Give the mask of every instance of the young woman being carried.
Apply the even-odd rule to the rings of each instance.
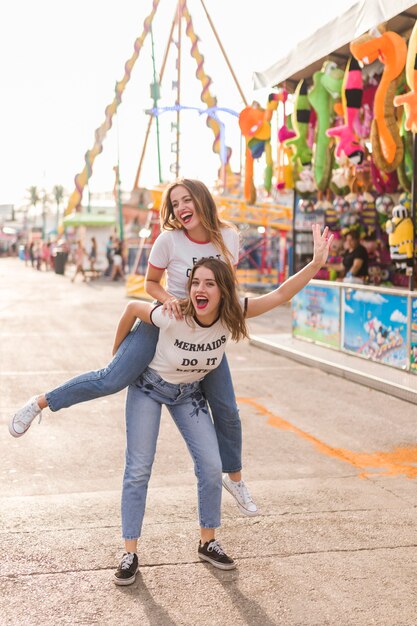
[[[201,257],[215,257],[236,266],[238,262],[239,244],[238,233],[234,227],[220,220],[214,200],[206,186],[201,181],[184,179],[167,186],[160,210],[161,227],[162,231],[152,247],[145,286],[149,294],[163,304],[163,308],[169,315],[180,318],[182,314],[179,299],[186,297],[186,284],[194,263]],[[12,416],[9,425],[10,435],[20,437],[26,432],[37,415],[47,406],[53,412],[86,401],[115,393],[133,383],[148,366],[154,356],[159,330],[152,325],[139,323],[131,331],[120,345],[113,359],[106,368],[81,374],[49,392],[34,397]],[[230,373],[225,356],[217,369],[207,375],[203,383],[203,391],[211,410],[217,436],[224,473],[223,485],[235,498],[239,508],[245,515],[257,515],[257,507],[241,477],[242,462],[241,457],[242,442],[241,425]],[[162,287],[161,282],[166,272],[167,288]]]
[[[288,301],[311,280],[326,261],[332,236],[328,237],[328,228],[321,235],[319,226],[313,226],[314,243],[314,260],[271,293],[242,301],[238,297],[234,273],[228,264],[216,259],[200,259],[191,270],[188,286],[189,298],[176,303],[178,318],[170,317],[161,306],[137,301],[128,304],[118,326],[114,346],[115,351],[137,318],[157,326],[160,330],[155,356],[148,367],[133,385],[129,387],[126,404],[126,430],[127,438],[126,461],[122,494],[122,532],[125,544],[125,552],[114,576],[114,582],[119,585],[133,584],[138,568],[137,543],[140,536],[145,509],[147,490],[155,454],[162,404],[166,405],[183,437],[193,459],[198,483],[198,505],[200,524],[199,558],[221,569],[234,569],[235,563],[225,552],[215,537],[215,529],[220,526],[222,464],[215,430],[203,393],[204,377],[211,376],[223,359],[226,343],[230,337],[236,341],[247,336],[245,318],[258,316]]]

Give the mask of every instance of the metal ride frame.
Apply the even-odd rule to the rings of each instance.
[[[191,56],[196,60],[197,66],[196,74],[202,85],[201,99],[208,109],[204,110],[207,115],[206,123],[214,133],[213,151],[221,157],[221,168],[224,190],[226,186],[228,174],[232,174],[229,162],[232,150],[224,144],[222,123],[216,116],[217,98],[211,94],[210,87],[212,80],[204,71],[204,58],[199,49],[198,43],[199,39],[195,32],[191,16],[188,10],[186,0],[178,0],[171,26],[157,82],[154,64],[154,81],[152,86],[155,110],[157,103],[157,94],[163,78],[175,30],[177,28],[177,61],[176,100],[175,104],[176,122],[173,126],[176,130],[176,162],[170,168],[177,178],[180,170],[179,157],[180,123],[182,19],[185,21],[185,32],[191,42]],[[152,23],[161,0],[153,0],[151,11],[144,21],[143,32],[134,42],[134,52],[125,64],[125,72],[123,78],[116,83],[114,100],[105,108],[105,120],[95,132],[95,141],[93,147],[85,153],[85,167],[75,178],[75,188],[70,197],[64,215],[80,210],[84,190],[93,172],[94,161],[103,148],[103,142],[112,125],[114,116],[122,99],[123,94],[148,33],[152,39],[152,58],[154,63],[152,29]],[[273,207],[268,204],[248,207],[243,201],[221,196],[216,199],[219,205],[220,212],[224,218],[234,222],[262,226],[266,229],[259,245],[265,250],[267,237],[277,229],[284,235],[290,228],[290,209],[283,207]],[[150,115],[133,187],[132,194],[139,190],[139,181],[153,120],[155,116],[157,127],[158,154],[159,155],[158,115]],[[204,0],[200,0],[208,21],[237,88],[245,106],[247,102],[205,5]],[[155,215],[151,214],[148,218],[147,229],[155,236]],[[147,240],[142,237],[135,266],[139,266],[141,255]],[[121,213],[120,188],[115,198],[120,210],[120,233],[123,237]],[[264,252],[260,269],[262,274],[268,269]],[[158,163],[160,179],[160,164]]]

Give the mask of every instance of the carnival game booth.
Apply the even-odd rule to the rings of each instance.
[[[293,336],[400,369],[417,373],[417,316],[415,244],[417,153],[415,134],[417,130],[417,4],[403,0],[372,2],[361,0],[340,16],[321,28],[268,70],[254,74],[255,86],[283,89],[292,94],[294,108],[289,122],[296,135],[283,143],[291,148],[294,186],[292,270],[296,271],[312,258],[311,224],[315,222],[328,226],[335,235],[335,244],[330,261],[337,265],[343,252],[343,235],[353,230],[357,232],[369,255],[369,274],[364,285],[334,281],[342,276],[329,269],[323,269],[315,280],[294,299],[292,304]]]
[[[292,332],[294,337],[304,339],[366,359],[417,374],[417,296],[408,290],[372,287],[322,281],[314,281],[292,300]]]

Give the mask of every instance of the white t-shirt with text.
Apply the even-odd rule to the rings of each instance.
[[[192,268],[195,263],[203,257],[218,258],[225,261],[219,250],[211,242],[203,243],[193,241],[184,230],[175,230],[171,231],[164,231],[158,236],[153,245],[149,257],[149,264],[157,269],[167,270],[167,278],[166,291],[178,298],[186,298],[186,284]],[[239,257],[239,236],[237,231],[232,228],[224,227],[221,231],[226,248],[230,251],[233,264],[237,265]]]
[[[160,329],[159,337],[154,358],[148,366],[154,370],[167,382],[175,384],[190,383],[201,379],[210,371],[216,368],[220,363],[225,351],[226,344],[230,336],[229,330],[218,320],[209,326],[202,326],[197,320],[186,321],[185,319],[177,320],[162,312],[162,305],[156,305],[151,314],[151,322]]]

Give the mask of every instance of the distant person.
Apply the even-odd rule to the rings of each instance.
[[[106,257],[108,265],[104,273],[105,276],[111,276],[113,264],[114,248],[113,236],[109,236],[109,239],[107,240],[106,247]]]
[[[83,275],[83,282],[86,282],[87,278],[86,277],[84,265],[85,263],[85,259],[87,255],[86,251],[81,240],[77,240],[76,249],[74,254],[75,258],[75,273],[70,282],[74,282],[77,275],[80,273]]]
[[[24,244],[24,249],[23,256],[25,263],[25,267],[27,267],[29,260],[30,262],[29,244],[27,243]]]
[[[97,259],[97,242],[95,236],[91,237],[91,245],[89,254],[90,270],[94,272],[96,271],[96,267],[95,267]]]
[[[28,252],[29,254],[29,258],[32,268],[35,268],[35,246],[34,241],[31,241],[30,245],[29,243],[29,248]]]
[[[44,242],[42,243],[41,252],[41,258],[44,265],[44,267],[45,271],[49,271],[51,268],[51,244],[49,243]]]
[[[123,248],[123,244],[119,239],[115,244],[114,248],[113,261],[112,271],[111,275],[111,279],[114,281],[118,280],[119,277],[124,279],[124,269]]]
[[[34,250],[36,269],[41,272],[42,258],[42,243],[41,241],[37,241],[35,245]]]
[[[359,232],[353,229],[346,234],[344,240],[344,252],[341,263],[335,264],[326,264],[327,268],[343,273],[343,282],[348,282],[358,284],[363,284],[368,276],[368,253],[366,249],[360,242]]]

